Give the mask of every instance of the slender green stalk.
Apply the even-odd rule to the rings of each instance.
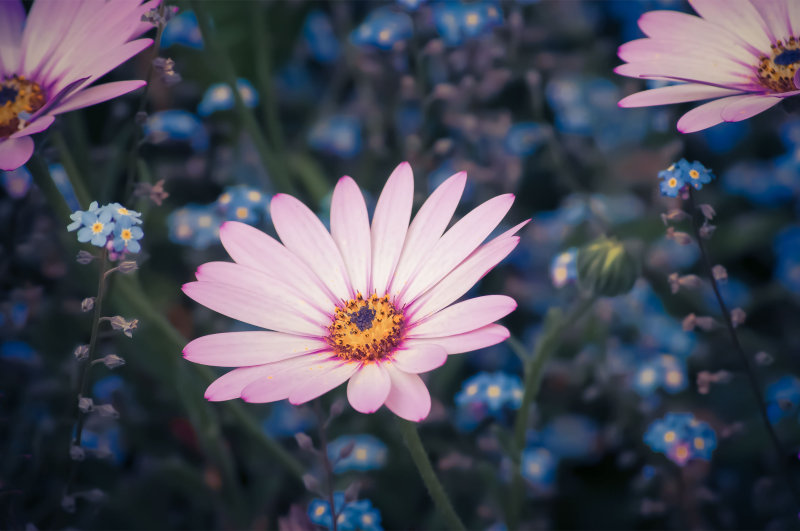
[[[223,81],[231,87],[236,109],[241,121],[251,138],[264,166],[273,184],[278,191],[290,193],[295,191],[287,173],[281,170],[280,165],[276,163],[276,157],[266,141],[265,137],[252,112],[245,104],[243,99],[238,90],[235,69],[228,55],[221,47],[211,26],[203,2],[192,0],[191,5],[196,14],[203,39],[214,59],[214,63],[222,74]],[[270,182],[264,182],[264,187],[269,188]]]
[[[436,475],[420,437],[415,423],[398,418],[398,423],[408,449],[419,473],[426,487],[438,510],[447,522],[448,529],[455,530],[464,530],[465,526],[455,511],[444,489]]]
[[[594,304],[595,298],[591,297],[580,300],[570,313],[565,316],[557,309],[552,309],[548,312],[542,332],[534,348],[534,353],[526,360],[524,368],[525,375],[523,396],[515,421],[512,448],[513,452],[512,459],[513,472],[507,523],[509,529],[517,528],[521,503],[524,493],[524,483],[520,469],[522,453],[525,445],[525,436],[531,407],[540,389],[545,365],[557,348],[565,331],[577,321]]]
[[[106,286],[108,262],[107,250],[103,249],[98,282],[97,294],[95,299],[93,319],[87,357],[83,362],[79,377],[77,397],[74,406],[76,414],[76,427],[75,434],[70,443],[71,447],[80,447],[82,443],[82,434],[87,413],[82,412],[78,406],[79,400],[85,396],[88,388],[89,372],[95,357],[103,301]],[[77,459],[72,459],[67,482],[64,491],[64,495],[68,496],[77,473]]]
[[[327,430],[328,422],[320,404],[319,400],[314,400],[314,408],[318,418],[320,443],[320,455],[326,475],[326,482],[328,498],[332,522],[332,531],[338,531],[338,517],[336,512],[334,490],[334,473],[332,464],[328,454],[328,447]]]
[[[91,200],[89,193],[84,185],[84,181],[67,144],[63,136],[60,131],[54,130],[51,137],[59,153],[59,157],[73,187],[77,199],[81,208],[87,208]]]
[[[778,457],[778,467],[785,476],[797,506],[800,507],[800,493],[790,470],[785,465],[788,454],[777,435],[769,418],[763,392],[759,383],[754,366],[745,352],[740,342],[728,308],[723,299],[717,282],[713,272],[713,267],[704,244],[704,239],[700,232],[700,227],[696,221],[696,207],[693,190],[689,186],[688,202],[692,219],[691,224],[696,242],[701,254],[701,262],[712,288],[723,318],[727,332],[739,357],[754,395],[759,413],[772,445]]]
[[[135,130],[128,155],[127,167],[123,197],[130,197],[136,178],[138,166],[137,162],[140,144],[140,140],[143,134],[143,125],[138,122],[139,114],[144,112],[146,108],[149,91],[153,78],[153,73],[155,69],[154,64],[159,55],[161,39],[165,25],[160,22],[157,27],[146,78],[146,83],[139,101]],[[162,15],[165,13],[166,7],[163,3],[159,8]]]

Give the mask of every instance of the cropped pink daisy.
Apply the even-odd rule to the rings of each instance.
[[[155,0],[142,4],[142,0],[35,0],[27,17],[21,0],[0,0],[0,170],[12,170],[24,165],[33,153],[34,143],[30,135],[46,130],[54,121],[56,115],[99,103],[120,96],[144,85],[145,81],[123,81],[91,86],[95,81],[152,44],[152,39],[132,40],[153,26],[141,22],[142,15],[157,5],[160,0]]]
[[[408,162],[400,164],[392,174],[379,197],[371,225],[364,199],[354,179],[342,177],[333,191],[329,231],[309,208],[290,195],[278,194],[272,199],[270,213],[281,243],[251,226],[234,221],[221,226],[220,240],[235,262],[209,262],[197,268],[197,281],[184,284],[183,291],[194,300],[222,314],[271,331],[232,332],[203,336],[189,343],[182,352],[188,360],[206,365],[237,367],[212,383],[204,395],[213,402],[241,397],[247,402],[269,402],[287,399],[293,404],[303,404],[347,382],[348,402],[360,413],[373,413],[383,405],[402,418],[419,422],[428,415],[432,400],[420,375],[444,364],[448,356],[494,345],[509,337],[507,328],[493,323],[517,308],[514,300],[504,295],[485,295],[452,304],[514,249],[520,238],[514,235],[527,221],[483,244],[507,213],[515,199],[508,193],[484,202],[447,229],[466,183],[466,173],[456,173],[439,186],[421,207],[409,226],[413,199],[413,174]]]
[[[672,11],[654,11],[646,13],[639,19],[639,26],[648,37],[626,43],[619,48],[617,55],[627,63],[614,69],[618,74],[647,79],[677,81],[681,84],[643,91],[627,97],[619,102],[620,107],[642,107],[714,99],[683,115],[676,126],[683,134],[698,131],[723,122],[737,122],[751,117],[800,92],[800,0],[688,0],[699,16]]]

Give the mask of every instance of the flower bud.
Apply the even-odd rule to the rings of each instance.
[[[72,444],[70,447],[69,453],[71,459],[77,461],[81,461],[85,459],[85,451],[81,446]]]
[[[96,258],[92,253],[82,250],[77,253],[76,261],[80,264],[86,265],[92,262]]]
[[[126,274],[132,273],[138,269],[138,264],[134,261],[123,261],[117,266],[117,270],[121,273]]]
[[[320,482],[316,477],[311,474],[305,474],[302,476],[302,480],[305,486],[308,491],[316,493],[320,491]]]
[[[95,297],[89,297],[82,300],[81,305],[81,309],[84,313],[85,312],[91,311],[94,307],[95,303]]]
[[[78,397],[78,405],[80,412],[87,413],[93,410],[94,403],[92,399],[88,397]]]
[[[74,355],[77,360],[82,361],[88,358],[89,352],[89,346],[84,344],[78,346],[74,351]]]
[[[109,354],[102,358],[102,362],[107,368],[112,370],[122,366],[126,363],[124,359],[114,354]]]
[[[311,437],[301,432],[295,433],[295,438],[297,442],[300,449],[308,451],[315,451],[314,446]]]
[[[577,260],[578,283],[584,289],[596,295],[603,296],[617,296],[628,292],[633,286],[638,276],[638,264],[635,258],[628,252],[623,244],[615,240],[603,237],[578,249]]]

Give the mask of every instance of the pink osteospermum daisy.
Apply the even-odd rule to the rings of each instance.
[[[217,379],[206,391],[205,398],[215,401],[239,398],[249,402],[270,402],[285,399],[299,405],[328,392],[348,380],[347,395],[354,410],[371,414],[383,405],[402,418],[419,422],[428,415],[432,401],[420,374],[442,366],[448,355],[472,351],[504,341],[510,332],[494,322],[517,308],[514,300],[504,295],[487,295],[452,304],[514,249],[520,238],[514,235],[527,221],[483,244],[510,209],[514,195],[497,196],[474,209],[445,232],[458,204],[466,182],[466,173],[454,174],[433,192],[410,223],[413,197],[413,176],[409,163],[402,163],[390,176],[377,203],[371,225],[362,193],[353,178],[341,178],[332,196],[330,233],[312,211],[292,196],[279,194],[272,199],[270,213],[281,243],[253,227],[239,222],[224,223],[220,232],[221,242],[235,262],[209,262],[197,268],[197,281],[183,285],[183,291],[195,301],[232,318],[270,330],[213,334],[193,340],[182,351],[189,361],[214,366],[239,367]]]
[[[619,102],[620,107],[642,107],[714,99],[691,110],[678,121],[677,128],[684,133],[695,132],[724,122],[735,122],[749,118],[772,107],[788,97],[800,95],[800,0],[688,0],[699,16],[672,11],[654,11],[646,13],[639,19],[639,26],[648,37],[626,43],[619,48],[618,55],[627,63],[614,69],[618,74],[647,79],[677,81],[681,84],[643,91],[627,97]]]
[[[0,169],[13,170],[24,164],[33,155],[34,143],[30,136],[48,128],[59,114],[99,103],[119,96],[145,85],[144,81],[123,81],[91,86],[96,80],[152,44],[152,39],[134,39],[153,26],[141,21],[142,15],[157,5],[160,0],[153,0],[143,4],[141,0],[36,0],[27,17],[21,0],[0,0]]]

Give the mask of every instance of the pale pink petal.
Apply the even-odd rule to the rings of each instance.
[[[729,104],[742,98],[748,97],[740,95],[715,100],[704,104],[689,111],[680,118],[677,123],[677,129],[683,133],[690,133],[702,130],[718,124],[724,121],[721,114],[723,109]]]
[[[491,199],[478,206],[462,218],[441,237],[432,251],[424,260],[417,272],[408,284],[408,288],[400,296],[401,303],[409,303],[444,277],[458,264],[474,251],[495,228],[506,214],[510,208],[514,200],[513,194],[505,194]]]
[[[466,333],[443,337],[437,337],[425,339],[419,339],[407,340],[416,344],[434,344],[440,346],[450,355],[468,352],[488,347],[503,342],[510,336],[510,332],[503,326],[495,324],[490,324],[480,328]]]
[[[358,370],[360,363],[356,362],[343,362],[331,362],[323,369],[314,371],[315,367],[311,367],[310,374],[303,374],[288,397],[290,404],[299,405],[305,403],[326,393],[337,387],[346,381]]]
[[[758,11],[765,23],[771,41],[774,43],[780,40],[784,42],[791,34],[791,27],[789,15],[787,8],[788,4],[796,2],[796,0],[758,0],[752,2],[753,7]]]
[[[623,60],[630,63],[647,62],[659,63],[665,60],[672,60],[676,57],[680,57],[680,62],[696,65],[713,64],[718,69],[738,70],[743,67],[751,72],[753,63],[758,58],[754,56],[741,57],[741,53],[737,55],[735,49],[712,46],[698,47],[696,43],[674,40],[667,40],[644,38],[627,42],[618,48],[618,56]]]
[[[40,118],[36,119],[22,129],[9,136],[9,138],[13,139],[38,133],[45,130],[50,127],[55,120],[55,117],[47,115]]]
[[[507,238],[513,236],[533,220],[530,218],[523,221],[514,226],[501,234],[494,239],[499,240]]]
[[[29,12],[22,35],[20,64],[18,69],[24,74],[29,75],[36,72],[43,62],[54,52],[63,36],[68,32],[77,13],[77,3],[73,2],[56,0],[35,1]]]
[[[4,170],[8,171],[16,169],[23,165],[29,160],[33,153],[34,149],[34,141],[28,136],[12,139],[0,140],[0,170]]]
[[[299,200],[286,194],[277,194],[272,198],[270,211],[276,231],[285,246],[308,265],[313,272],[329,287],[335,296],[343,300],[349,300],[352,291],[343,260],[330,234],[315,214]]]
[[[298,292],[302,292],[320,308],[331,314],[338,300],[311,269],[299,258],[280,243],[265,233],[249,225],[239,222],[225,222],[220,229],[220,239],[226,251],[237,263],[263,271],[274,278],[279,279]]]
[[[450,306],[431,316],[419,324],[412,323],[407,338],[424,338],[448,336],[475,330],[493,322],[511,313],[517,306],[516,302],[510,297],[502,295],[488,295],[467,300]]]
[[[475,284],[511,252],[518,244],[520,238],[516,236],[495,238],[475,251],[466,259],[452,270],[449,274],[432,288],[415,300],[406,312],[409,317],[416,321],[424,318],[438,311],[452,303],[469,291]]]
[[[370,240],[371,236],[368,212],[363,196],[358,186],[352,178],[345,176],[340,179],[334,190],[331,203],[331,234],[338,247],[347,269],[353,289],[362,294],[368,295],[371,258],[371,247]]]
[[[431,404],[430,394],[425,384],[417,374],[406,373],[389,365],[387,369],[391,379],[391,389],[386,399],[385,404],[393,413],[406,420],[417,422],[424,420],[430,412]]]
[[[457,207],[465,186],[467,174],[463,172],[459,172],[448,178],[432,193],[419,210],[408,229],[403,248],[391,285],[390,292],[401,293],[419,264],[433,248],[447,227]]]
[[[212,383],[205,392],[205,398],[214,401],[229,400],[243,396],[243,391],[252,383],[257,382],[264,385],[256,387],[265,387],[274,393],[273,388],[278,385],[286,387],[284,396],[274,399],[277,400],[286,398],[291,387],[296,384],[296,380],[289,378],[275,378],[289,371],[303,369],[312,364],[328,363],[333,353],[327,352],[287,359],[283,361],[261,365],[237,368],[223,375]],[[266,391],[262,394],[266,395]]]
[[[240,394],[241,398],[247,402],[258,403],[266,403],[288,398],[292,391],[305,379],[310,377],[311,373],[315,374],[325,372],[338,365],[340,361],[330,353],[322,353],[317,355],[303,356],[276,363],[256,367],[268,369],[261,372],[241,389]]]
[[[86,87],[107,73],[147,48],[153,43],[152,39],[146,38],[129,42],[117,47],[105,54],[100,58],[90,64],[76,66],[65,72],[58,82],[54,86],[53,90],[58,91],[69,84],[76,79],[88,76],[88,78],[81,86]]]
[[[715,86],[739,88],[746,86],[752,86],[754,73],[752,69],[740,66],[732,68],[728,65],[717,67],[712,60],[705,62],[684,61],[682,57],[674,57],[658,61],[646,61],[619,65],[613,71],[618,74],[630,77],[660,79],[672,79]]]
[[[19,59],[19,50],[23,27],[26,16],[21,0],[12,0],[8,1],[0,1],[0,79],[18,71],[17,70]]]
[[[381,363],[366,363],[350,378],[347,389],[348,400],[354,409],[362,413],[372,413],[378,410],[384,403],[391,388],[391,382],[389,374]]]
[[[705,48],[711,43],[719,47],[723,47],[742,54],[742,58],[757,55],[758,51],[749,43],[730,30],[717,25],[696,16],[676,11],[662,10],[646,12],[639,18],[638,25],[647,36],[652,38],[696,43],[699,48]]]
[[[200,337],[192,341],[183,348],[183,355],[187,360],[204,365],[227,367],[237,367],[258,365],[280,361],[302,355],[311,354],[327,349],[327,344],[320,339],[275,332],[257,331],[212,334]]]
[[[409,163],[403,161],[392,173],[384,186],[376,206],[371,229],[372,255],[372,290],[380,296],[386,292],[399,259],[408,228],[413,201],[413,174]]]
[[[60,114],[93,105],[118,97],[140,88],[146,85],[146,81],[136,80],[107,83],[87,88],[73,95],[66,98],[57,106],[50,111],[54,115]]]
[[[231,262],[208,262],[197,267],[196,278],[201,281],[214,282],[233,286],[243,291],[251,291],[253,296],[268,300],[273,306],[273,312],[289,312],[305,318],[310,322],[326,326],[330,323],[331,316],[315,305],[313,301],[306,297],[304,292],[297,292],[283,282],[257,269]]]
[[[700,84],[688,83],[685,84],[663,87],[647,90],[630,95],[619,101],[618,105],[621,107],[643,107],[687,102],[728,96],[742,93],[740,91]]]
[[[758,95],[748,95],[729,103],[722,109],[721,116],[724,121],[729,122],[736,122],[747,119],[768,109],[781,102],[783,98]]]
[[[735,28],[736,33],[744,40],[751,44],[758,50],[765,51],[770,50],[770,41],[767,32],[766,25],[750,2],[744,1],[716,0],[688,0],[695,11],[704,18],[726,28]]]
[[[443,365],[447,358],[447,353],[444,348],[434,343],[427,343],[408,340],[404,345],[393,354],[393,365],[404,372],[417,374],[431,371]]]
[[[182,289],[185,294],[197,302],[217,312],[237,320],[260,327],[277,331],[317,337],[321,337],[327,334],[327,329],[319,325],[313,324],[292,311],[276,311],[276,306],[273,301],[256,295],[253,291],[236,287],[231,285],[214,282],[191,282],[183,285]]]

